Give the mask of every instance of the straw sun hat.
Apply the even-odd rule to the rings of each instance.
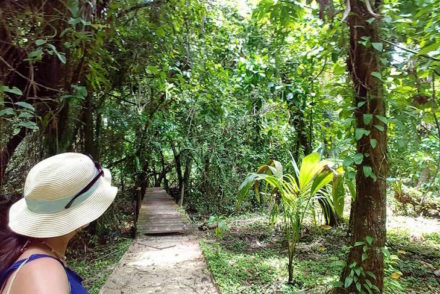
[[[31,169],[25,181],[24,198],[18,201],[9,210],[9,226],[11,230],[19,234],[36,238],[45,238],[61,236],[71,232],[93,221],[103,214],[112,203],[117,193],[117,188],[111,185],[111,175],[108,169],[103,169],[88,156],[78,153],[63,153],[46,159],[40,162]]]

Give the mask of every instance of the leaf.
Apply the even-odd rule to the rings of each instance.
[[[367,271],[366,274],[372,278],[374,280],[376,280],[376,276],[373,272],[369,271]]]
[[[367,101],[360,101],[359,103],[358,101],[357,107],[359,108],[363,106],[366,102]]]
[[[299,173],[299,185],[302,190],[306,185],[308,185],[314,176],[314,173],[315,167],[320,160],[320,155],[316,152],[314,152],[304,157],[301,163],[301,165]]]
[[[318,191],[331,182],[334,176],[333,172],[329,170],[327,170],[316,175],[314,178],[311,189],[311,195],[315,195]]]
[[[41,60],[42,56],[43,56],[43,52],[41,48],[37,48],[37,49],[33,51],[28,54],[28,59],[33,60]]]
[[[291,158],[291,163],[294,169],[295,174],[297,179],[299,178],[299,169],[297,164],[291,152],[289,150],[289,154]]]
[[[78,0],[67,0],[66,2],[66,6],[68,10],[69,10],[73,17],[78,17],[79,13],[79,5]]]
[[[5,92],[13,94],[20,96],[23,95],[22,91],[18,88],[14,86],[13,88],[9,88],[8,86],[0,86],[0,92]]]
[[[371,236],[370,236],[366,236],[366,238],[365,239],[369,246],[370,245],[371,247],[373,239]]]
[[[351,198],[352,198],[354,202],[356,198],[356,187],[354,179],[350,179],[347,175],[345,178],[345,183],[348,188],[348,189],[350,193]]]
[[[26,111],[22,111],[22,113],[21,111],[18,117],[21,119],[26,119],[28,120],[34,117],[34,115]]]
[[[158,73],[158,67],[156,66],[149,66],[151,65],[147,66],[147,73],[155,75],[159,74]]]
[[[321,228],[325,230],[327,230],[327,231],[332,229],[332,227],[328,225],[322,225]]]
[[[371,76],[375,77],[380,80],[382,81],[382,77],[381,73],[375,71],[371,73]]]
[[[370,139],[370,145],[371,145],[373,149],[377,146],[377,140],[375,139]]]
[[[363,121],[365,125],[369,125],[373,118],[373,115],[371,114],[363,114]]]
[[[346,66],[344,66],[338,63],[335,63],[333,67],[333,73],[336,75],[340,75],[345,74],[346,70]]]
[[[342,287],[343,285],[344,284],[340,281],[333,281],[332,284],[333,287],[338,288]]]
[[[61,63],[66,64],[66,58],[64,53],[60,53],[56,52],[56,54]]]
[[[38,127],[35,122],[29,121],[25,122],[19,122],[18,125],[19,126],[34,130],[38,130]]]
[[[69,24],[74,27],[78,24],[81,23],[81,19],[79,18],[72,18],[74,17],[70,18],[68,21],[68,25]]]
[[[246,177],[246,178],[241,184],[239,188],[238,197],[237,207],[239,207],[244,199],[245,197],[249,195],[250,188],[253,186],[256,181],[258,177],[259,176],[255,174],[251,174]]]
[[[344,210],[345,200],[346,193],[344,185],[344,177],[343,175],[339,175],[334,178],[332,185],[332,194],[334,209],[337,215],[342,219]]]
[[[386,117],[379,115],[375,115],[377,119],[384,123],[385,124],[389,123],[388,122],[388,119]]]
[[[371,280],[365,279],[365,283],[368,285],[363,287],[367,288],[366,289],[368,293],[369,294],[373,294],[372,289],[371,291],[372,285],[373,284],[369,281]]]
[[[2,116],[13,115],[15,114],[14,109],[10,108],[6,108],[2,110],[0,110],[0,117]]]
[[[436,43],[436,42],[434,43],[424,47],[419,51],[418,51],[417,55],[421,55],[426,54],[432,51],[436,51],[439,47],[440,49],[440,43]]]
[[[35,42],[36,45],[39,46],[43,45],[43,44],[47,43],[47,41],[42,39],[37,39]]]
[[[352,285],[353,279],[353,278],[349,276],[345,278],[345,280],[344,287],[346,288],[350,287],[351,283]]]
[[[371,167],[369,166],[365,166],[364,164],[363,169],[363,173],[365,177],[369,177],[373,179],[375,182],[376,180],[376,176],[373,172]]]
[[[360,164],[362,163],[364,157],[362,153],[356,153],[354,156],[354,160],[355,164],[359,165]]]
[[[65,64],[66,62],[66,58],[64,53],[62,53],[58,52],[55,46],[51,44],[47,44],[47,45],[57,57],[60,61],[61,63]]]
[[[16,102],[15,105],[17,105],[29,110],[34,111],[35,111],[34,107],[32,107],[34,106],[26,102],[20,101],[18,102]]]
[[[373,42],[371,43],[373,48],[378,51],[381,52],[383,51],[383,43],[379,42]]]
[[[354,247],[361,246],[362,246],[366,244],[362,241],[357,241],[356,243],[355,241]]]
[[[361,139],[364,135],[367,135],[367,137],[370,133],[371,132],[362,128],[356,128],[355,133],[355,138],[357,141]]]
[[[381,125],[375,124],[377,125],[374,125],[375,128],[382,132],[385,130],[383,126]]]
[[[400,278],[402,274],[398,272],[393,272],[391,275],[392,278],[397,280],[398,279]]]

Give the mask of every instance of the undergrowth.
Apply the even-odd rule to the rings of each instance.
[[[71,255],[79,257],[76,258],[68,259],[68,266],[79,274],[83,279],[83,286],[88,290],[90,294],[97,294],[111,273],[114,267],[118,262],[131,244],[133,240],[125,238],[115,238],[111,242],[88,249],[87,251],[80,254],[77,252],[71,252]]]
[[[345,227],[328,229],[328,227],[316,228],[312,226],[305,230],[296,250],[294,272],[295,276],[293,285],[286,285],[287,277],[287,266],[286,247],[279,232],[269,225],[265,216],[251,216],[226,219],[228,229],[218,239],[212,231],[207,233],[206,239],[200,243],[209,267],[213,274],[217,283],[223,294],[236,293],[326,293],[338,279],[344,264],[345,256],[348,251]],[[387,247],[394,258],[386,264],[385,293],[440,293],[440,280],[435,276],[434,271],[440,268],[440,237],[438,233],[425,234],[417,238],[412,238],[410,232],[392,229],[388,233]]]

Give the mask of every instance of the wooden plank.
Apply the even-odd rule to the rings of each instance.
[[[137,223],[138,234],[146,235],[184,233],[188,230],[189,225],[182,215],[178,210],[178,206],[175,202],[173,198],[160,188],[150,188],[146,190],[145,197],[139,210],[138,225]]]

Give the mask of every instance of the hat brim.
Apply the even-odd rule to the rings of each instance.
[[[111,186],[111,175],[110,179],[106,177],[102,177],[98,180],[100,182],[96,190],[85,200],[79,204],[68,209],[63,210],[59,212],[47,214],[42,214],[33,212],[28,209],[24,198],[18,201],[12,205],[9,211],[9,226],[12,231],[21,235],[37,238],[46,238],[62,236],[67,234],[97,219],[110,207],[116,196],[118,188]]]

